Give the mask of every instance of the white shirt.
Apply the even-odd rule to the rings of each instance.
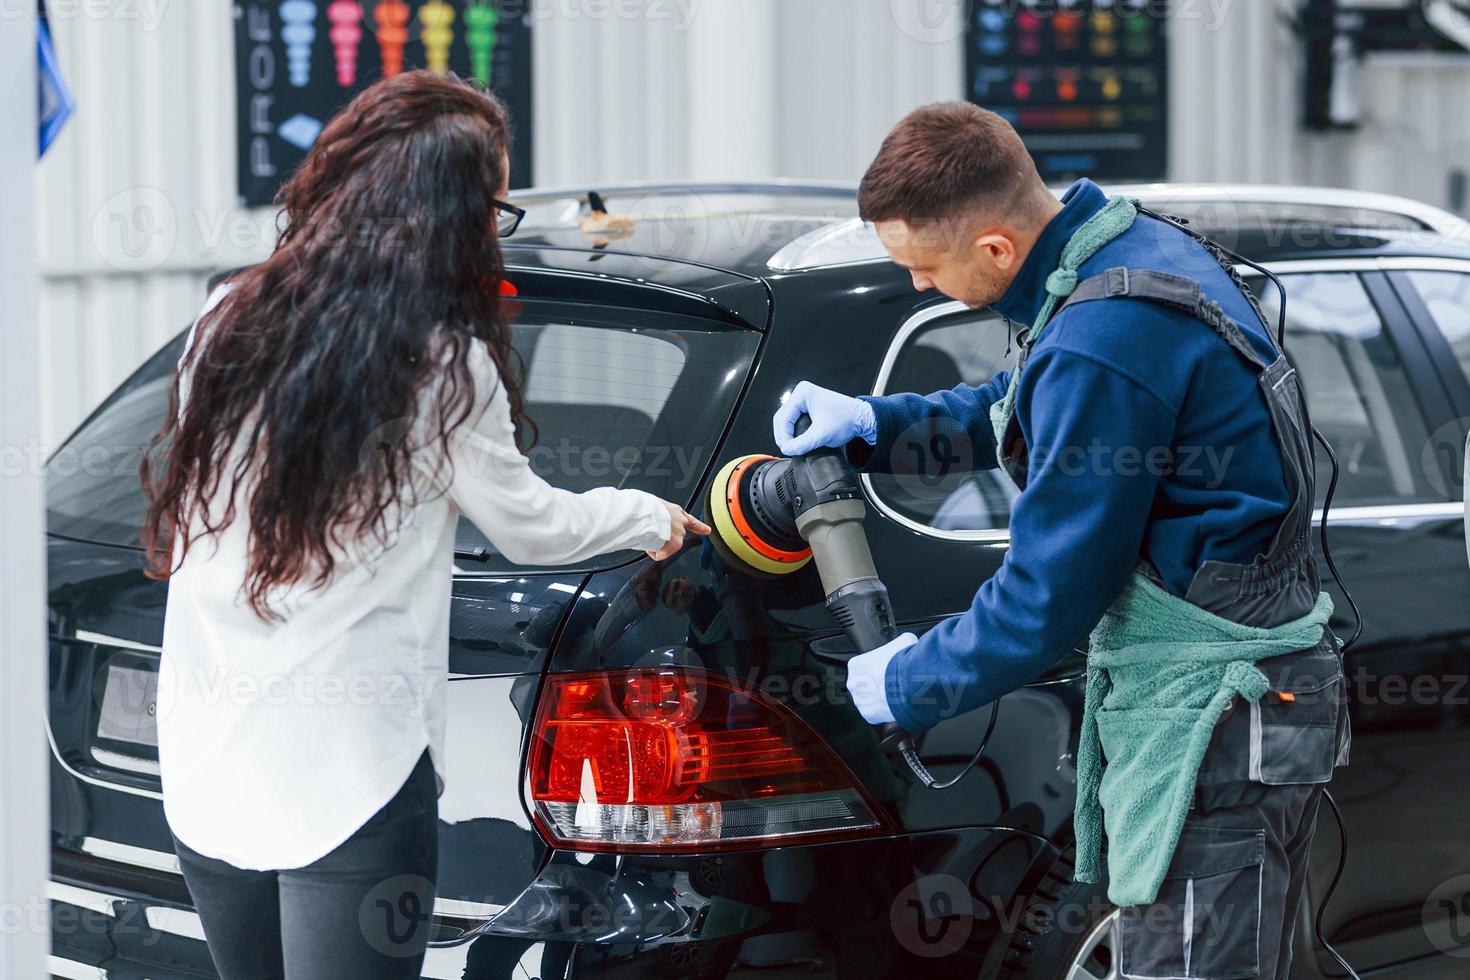
[[[487,348],[475,340],[469,362],[478,393],[471,417],[450,437],[448,491],[416,504],[404,514],[400,532],[387,544],[359,545],[340,555],[333,577],[325,587],[287,586],[271,593],[272,606],[285,614],[284,622],[262,622],[239,594],[247,566],[248,504],[237,505],[238,518],[216,536],[196,539],[170,582],[158,690],[158,739],[165,814],[174,833],[192,849],[253,871],[308,865],[341,844],[398,791],[427,745],[443,791],[449,608],[456,522],[462,512],[511,562],[561,565],[619,549],[656,550],[671,534],[670,512],[657,497],[640,491],[601,488],[578,494],[552,487],[536,475],[515,445],[508,403]],[[414,454],[431,468],[443,459],[433,442]],[[438,385],[427,384],[420,404],[432,404]],[[223,298],[225,287],[212,294],[200,317]]]

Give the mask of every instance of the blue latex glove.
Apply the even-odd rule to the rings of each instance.
[[[917,636],[912,633],[904,633],[880,647],[852,658],[848,661],[846,686],[853,703],[865,720],[874,726],[896,721],[887,701],[885,678],[889,661],[898,653],[917,643]]]
[[[816,386],[806,381],[800,381],[773,417],[774,439],[782,454],[789,457],[803,455],[819,447],[841,448],[854,438],[862,437],[869,445],[875,444],[877,437],[876,419],[871,405],[864,401]],[[797,421],[802,414],[810,415],[811,425],[803,434],[796,435],[794,429]]]

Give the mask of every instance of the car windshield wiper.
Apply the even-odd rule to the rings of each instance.
[[[455,549],[454,556],[456,560],[462,560],[479,562],[483,563],[491,561],[492,553],[489,549],[477,545],[476,547],[467,549]]]

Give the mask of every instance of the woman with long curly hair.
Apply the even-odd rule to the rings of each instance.
[[[214,291],[191,332],[175,383],[172,411],[144,466],[149,508],[143,534],[153,577],[170,579],[158,697],[158,735],[165,815],[217,969],[225,979],[418,977],[435,893],[437,800],[443,784],[449,605],[456,520],[463,513],[511,561],[558,565],[629,547],[664,558],[681,549],[686,532],[710,532],[680,507],[640,491],[603,488],[575,494],[549,486],[530,470],[518,437],[530,430],[500,297],[503,268],[496,230],[508,186],[508,117],[496,98],[455,79],[412,71],[372,85],[330,122],[282,193],[286,223],[272,256]]]

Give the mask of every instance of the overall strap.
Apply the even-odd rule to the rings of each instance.
[[[1114,267],[1078,283],[1064,305],[1122,297],[1147,300],[1188,313],[1211,328],[1248,364],[1261,386],[1280,450],[1290,503],[1265,556],[1265,563],[1251,568],[1247,575],[1261,577],[1264,587],[1293,565],[1311,560],[1309,536],[1315,489],[1310,424],[1294,367],[1280,354],[1269,364],[1262,358],[1237,322],[1224,313],[1220,305],[1205,295],[1196,279],[1155,270]]]
[[[1244,296],[1257,319],[1270,337],[1270,326],[1254,293],[1240,273],[1236,260],[1217,242],[1191,227],[1188,220],[1181,216],[1159,213],[1149,209],[1135,198],[1133,202],[1137,213],[1165,224],[1183,233],[1195,241],[1211,256]]]
[[[1129,228],[1136,217],[1136,208],[1132,202],[1123,198],[1111,198],[1105,206],[1081,225],[1064,245],[1060,255],[1058,267],[1047,276],[1046,283],[1047,296],[1035,322],[1028,327],[1027,336],[1031,344],[1036,341],[1058,307],[1059,301],[1064,300],[1078,282],[1076,270],[1102,248]]]
[[[1079,283],[1063,305],[1117,297],[1127,297],[1150,300],[1189,313],[1209,326],[1243,357],[1258,375],[1270,367],[1260,356],[1238,324],[1223,312],[1219,304],[1205,296],[1196,280],[1188,277],[1154,270],[1112,267]]]

